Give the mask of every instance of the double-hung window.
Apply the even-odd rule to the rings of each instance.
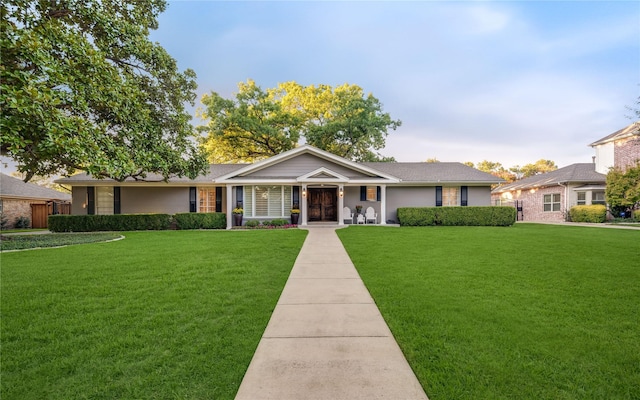
[[[459,204],[458,199],[458,195],[459,187],[442,187],[442,206],[458,206]]]
[[[560,193],[555,193],[553,194],[545,194],[543,198],[543,211],[545,212],[560,211],[561,207],[561,197]]]
[[[595,191],[593,192],[592,193],[592,204],[601,204],[605,205],[606,203],[605,196],[605,192],[603,191]]]
[[[95,214],[100,215],[110,215],[114,214],[114,187],[110,186],[97,186],[95,189],[96,204],[95,205]]]
[[[577,205],[586,205],[586,192],[577,192]]]
[[[216,188],[199,188],[198,192],[199,206],[198,211],[202,213],[216,212]]]
[[[292,200],[292,189],[290,186],[268,185],[258,185],[256,186],[245,186],[243,192],[244,215],[248,217],[284,217],[290,215]]]

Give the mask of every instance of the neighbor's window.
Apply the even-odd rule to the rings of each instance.
[[[586,205],[586,192],[577,192],[577,205]]]
[[[292,198],[292,188],[289,186],[277,186],[245,186],[243,192],[244,215],[248,217],[285,217],[290,215]]]
[[[561,209],[560,202],[561,197],[559,193],[556,193],[552,194],[545,194],[543,200],[544,206],[543,204],[543,209],[545,212],[558,211]]]
[[[113,187],[109,187],[97,186],[95,189],[95,214],[100,215],[109,215],[114,214],[114,192]]]
[[[605,192],[603,191],[599,191],[597,192],[593,192],[592,195],[592,204],[601,204],[605,205],[606,203],[605,196]]]
[[[459,188],[457,187],[443,187],[442,190],[442,205],[445,206],[456,206],[459,204],[458,201],[458,196]]]
[[[216,211],[216,198],[215,196],[216,192],[216,188],[198,188],[199,208],[199,212],[207,213]]]

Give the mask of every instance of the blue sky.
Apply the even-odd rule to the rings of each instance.
[[[588,144],[631,123],[629,106],[634,106],[640,94],[640,1],[576,1],[446,2],[424,1],[389,2],[289,1],[170,1],[151,37],[165,47],[182,69],[191,68],[198,74],[198,97],[213,90],[225,97],[232,97],[238,82],[252,79],[264,89],[292,80],[302,84],[357,84],[380,100],[393,119],[401,119],[402,127],[389,133],[383,154],[401,161],[422,161],[432,157],[442,161],[497,161],[508,167],[530,163],[542,158],[554,160],[561,167],[577,162],[590,162],[593,151]],[[203,123],[194,117],[193,124]]]

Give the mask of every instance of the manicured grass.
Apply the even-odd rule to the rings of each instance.
[[[53,247],[63,246],[77,244],[81,244],[101,242],[118,239],[122,236],[120,233],[57,233],[55,234],[37,234],[3,235],[0,244],[0,251]]]
[[[1,276],[2,346],[1,399],[233,399],[307,233],[301,230],[279,230],[275,231],[174,231],[125,233],[126,239],[119,241],[53,249],[3,254]]]
[[[430,399],[640,399],[640,232],[633,230],[519,224],[510,228],[478,227],[393,228],[353,227],[337,231],[359,272]]]

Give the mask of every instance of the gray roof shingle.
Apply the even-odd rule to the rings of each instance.
[[[493,193],[500,193],[515,190],[519,190],[570,183],[606,183],[606,175],[596,172],[594,163],[576,163],[550,172],[529,177],[494,189]]]
[[[0,193],[1,197],[19,198],[23,199],[46,200],[54,200],[71,201],[71,195],[30,183],[26,183],[21,180],[2,173],[0,173]]]
[[[402,163],[372,162],[359,163],[359,164],[397,178],[401,179],[402,182],[415,183],[463,182],[470,183],[497,184],[505,181],[500,178],[456,162],[439,162],[435,163],[417,162]],[[215,179],[245,167],[248,164],[212,164],[208,174],[199,176],[194,181],[182,176],[169,179],[170,183],[209,183]],[[76,185],[85,183],[90,184],[97,181],[84,172],[70,177],[57,180],[58,183]],[[151,182],[164,182],[161,175],[149,174],[146,181]],[[101,182],[116,182],[110,179],[102,179]],[[136,182],[132,179],[128,179],[124,182]],[[281,178],[295,178],[294,175]]]
[[[451,182],[499,183],[504,182],[504,180],[488,173],[481,171],[458,162],[435,162],[431,163],[423,162],[401,162],[396,163],[378,162],[366,162],[361,164],[399,178],[404,182],[425,183]]]
[[[186,177],[173,177],[169,179],[169,182],[176,183],[207,183],[211,182],[216,178],[227,174],[246,166],[246,164],[211,164],[209,167],[209,172],[203,175],[200,175],[193,180]],[[118,182],[112,179],[102,179],[98,180],[85,173],[80,173],[72,176],[56,180],[57,183],[64,184],[72,184],[76,185],[82,183],[95,183],[96,181],[107,182]],[[140,182],[163,182],[164,180],[163,176],[158,174],[148,174],[146,179]],[[138,182],[132,178],[128,178],[123,182]]]

